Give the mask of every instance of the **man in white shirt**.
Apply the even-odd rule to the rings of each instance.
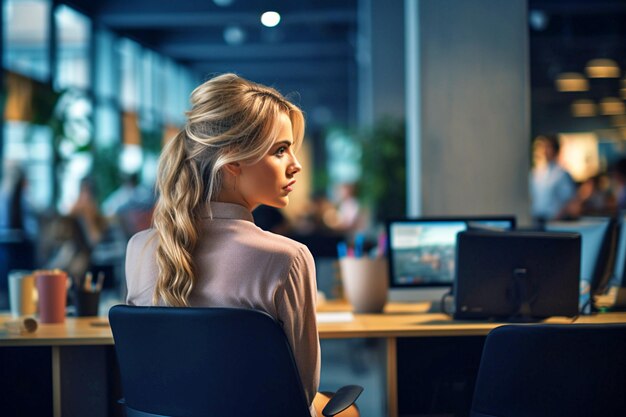
[[[534,147],[537,163],[531,172],[529,184],[532,207],[531,212],[534,220],[539,224],[549,220],[562,218],[565,214],[565,209],[568,203],[576,196],[576,186],[570,174],[558,164],[557,159],[560,146],[556,135],[537,136]]]

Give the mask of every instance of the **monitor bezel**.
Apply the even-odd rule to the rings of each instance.
[[[596,258],[592,267],[591,275],[587,280],[591,297],[591,307],[595,308],[593,298],[599,294],[605,292],[615,271],[615,267],[620,236],[620,216],[585,216],[576,219],[562,220],[547,223],[545,226],[547,232],[561,233],[576,232],[577,225],[587,222],[597,222],[605,227]],[[568,227],[559,229],[563,225]]]
[[[454,281],[454,276],[450,283],[419,283],[399,284],[394,282],[394,270],[391,245],[391,228],[392,224],[401,223],[420,223],[461,222],[468,223],[480,221],[506,221],[510,222],[512,229],[505,230],[515,230],[517,225],[515,215],[510,215],[487,215],[465,216],[437,216],[403,217],[388,218],[385,222],[385,227],[387,239],[388,269],[388,279],[390,289],[446,288],[452,288]]]

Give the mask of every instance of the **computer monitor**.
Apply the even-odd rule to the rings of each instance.
[[[439,301],[444,294],[449,291],[454,281],[457,233],[469,229],[482,228],[506,230],[514,230],[516,223],[514,216],[467,216],[465,217],[429,217],[390,219],[386,221],[387,234],[389,242],[389,299],[393,301]]]
[[[555,232],[573,232],[581,234],[581,266],[580,270],[581,302],[581,308],[590,301],[589,294],[595,295],[605,290],[613,273],[615,263],[618,229],[618,222],[614,219],[607,217],[586,217],[571,221],[552,221],[546,223],[545,230]]]
[[[617,218],[617,232],[615,258],[613,273],[609,282],[608,286],[612,286],[617,287],[617,291],[613,308],[622,310],[626,308],[626,211],[623,211]]]
[[[560,233],[517,231],[500,232],[466,231],[458,234],[455,288],[455,307],[454,318],[459,319],[482,319],[493,318],[524,321],[554,316],[576,316],[578,312],[581,241],[580,235],[576,233]]]

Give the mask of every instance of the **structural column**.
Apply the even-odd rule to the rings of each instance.
[[[514,213],[523,224],[529,219],[528,183],[529,156],[529,79],[527,9],[526,0],[405,0],[405,35],[407,139],[408,215],[497,214]]]
[[[404,33],[404,5],[402,1],[375,0],[359,0],[358,7],[357,64],[358,68],[357,111],[358,125],[364,127],[371,126],[384,117],[389,116],[401,120],[405,117],[405,84]]]

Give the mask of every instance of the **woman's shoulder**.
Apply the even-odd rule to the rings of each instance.
[[[157,238],[156,230],[151,228],[138,232],[131,237],[128,242],[127,246],[129,250],[137,248],[143,248],[147,245],[151,243],[156,243]]]
[[[260,247],[264,248],[269,251],[283,253],[292,257],[307,257],[311,256],[308,247],[302,243],[285,236],[274,233],[273,232],[265,231],[255,226],[260,237],[259,242]]]

